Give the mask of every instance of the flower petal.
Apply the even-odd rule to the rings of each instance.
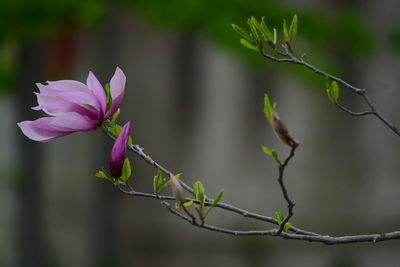
[[[123,72],[118,66],[110,82],[110,88],[112,99],[112,105],[110,109],[107,113],[105,117],[106,119],[113,115],[114,113],[120,106],[124,96],[126,80],[126,77]]]
[[[63,100],[71,102],[78,104],[89,105],[95,108],[96,110],[101,111],[101,107],[99,102],[95,95],[90,91],[86,92],[82,91],[68,91],[66,92],[61,92],[57,94],[57,97]]]
[[[55,129],[51,124],[53,117],[46,117],[31,121],[24,121],[17,124],[21,129],[25,136],[26,136],[30,139],[35,141],[46,142],[54,138],[64,136],[73,133],[73,131]]]
[[[89,72],[89,74],[87,78],[87,85],[89,89],[93,92],[97,99],[100,104],[103,114],[105,114],[107,107],[107,99],[104,88],[103,87],[96,77],[92,72]]]
[[[83,106],[82,105],[71,102],[65,101],[55,101],[50,103],[37,106],[32,108],[32,109],[37,110],[42,110],[48,114],[49,115],[56,116],[64,113],[71,112],[75,112],[81,115],[86,116],[94,120],[99,120],[102,118],[102,114],[100,114],[100,111]]]
[[[126,157],[127,148],[131,127],[131,123],[127,122],[123,127],[118,137],[115,142],[111,152],[109,163],[110,172],[113,177],[118,178],[121,176],[124,161]]]
[[[88,87],[84,84],[81,82],[73,80],[61,80],[57,81],[47,81],[49,87],[54,90],[59,91],[88,91]]]
[[[70,113],[65,113],[61,114],[58,116],[54,117],[51,123],[52,127],[53,127],[62,131],[87,131],[95,129],[101,122],[101,120],[93,120],[86,116],[82,116],[82,115],[75,112],[68,112]]]

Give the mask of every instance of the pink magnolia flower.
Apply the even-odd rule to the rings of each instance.
[[[121,177],[123,167],[126,156],[128,142],[131,129],[131,123],[127,122],[123,127],[118,137],[115,142],[111,152],[109,163],[109,166],[110,172],[113,177],[117,178]]]
[[[52,139],[70,134],[75,132],[88,131],[95,129],[105,120],[112,116],[119,107],[123,99],[125,88],[126,78],[121,69],[117,67],[115,73],[110,82],[110,92],[112,100],[111,106],[107,108],[108,103],[106,93],[103,87],[93,73],[89,72],[86,85],[78,81],[70,80],[48,81],[46,85],[38,83],[36,84],[40,92],[36,93],[39,106],[33,107],[34,110],[42,110],[52,117],[46,117],[40,118],[34,121],[24,121],[17,124],[28,138],[37,141],[46,142]]]

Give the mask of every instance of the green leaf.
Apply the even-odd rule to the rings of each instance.
[[[273,122],[272,121],[273,111],[274,110],[272,105],[271,104],[269,97],[266,93],[265,95],[264,100],[264,114],[269,123]]]
[[[131,175],[131,167],[130,162],[128,158],[126,158],[123,165],[121,177],[118,180],[124,184],[127,182]]]
[[[284,219],[284,217],[282,213],[278,211],[276,213],[275,211],[275,216],[278,223],[279,224],[281,224]]]
[[[273,42],[274,40],[274,36],[269,29],[264,20],[264,17],[262,17],[260,26],[259,30],[263,35],[265,39],[265,41],[269,41]]]
[[[234,24],[232,24],[232,28],[241,36],[245,39],[249,41],[251,43],[256,42],[256,41],[253,36],[252,36],[246,32],[240,27]]]
[[[240,39],[240,43],[244,46],[252,50],[259,51],[259,48],[256,46],[252,44],[245,39],[241,38],[243,39]]]
[[[277,40],[277,31],[275,27],[273,30],[273,37],[274,35],[273,40],[273,42],[276,46]]]
[[[272,151],[266,147],[264,146],[262,146],[262,149],[265,154],[272,156]]]
[[[161,190],[160,188],[163,183],[165,182],[165,177],[164,179],[162,173],[159,169],[153,179],[153,185],[154,193],[158,195]]]
[[[332,81],[332,82],[327,88],[327,93],[328,97],[332,103],[336,103],[338,98],[339,98],[339,87],[337,82],[336,81]]]
[[[284,232],[285,230],[285,232],[289,230],[289,228],[293,227],[292,226],[291,223],[286,223],[283,229]]]
[[[293,42],[295,38],[297,33],[298,21],[298,20],[296,13],[293,17],[292,22],[290,26],[289,31],[288,33],[290,38],[290,42]]]
[[[248,24],[251,30],[252,34],[257,42],[259,41],[260,37],[258,33],[257,29],[261,27],[258,21],[252,16],[252,17],[247,20],[247,24]]]
[[[113,183],[116,181],[106,173],[103,171],[98,171],[95,175],[95,176],[100,178],[103,179],[107,180]]]
[[[285,18],[283,21],[283,30],[285,42],[289,42],[290,44],[290,37],[288,28],[286,22]]]
[[[217,195],[213,202],[208,209],[204,216],[204,218],[206,218],[209,212],[218,204],[222,197],[224,192],[224,189],[221,189]]]
[[[205,192],[204,185],[199,181],[198,181],[194,183],[193,189],[193,193],[197,201],[198,200],[200,202],[199,205],[200,210],[202,211],[204,208],[205,199],[204,190]]]
[[[94,175],[97,177],[104,179],[109,179],[109,176],[103,171],[99,171]]]
[[[264,146],[262,146],[262,149],[265,154],[272,156],[275,161],[279,164],[281,163],[279,156],[275,150],[271,150]]]
[[[118,117],[120,113],[120,108],[118,108],[111,117],[111,119],[110,119],[113,125],[114,124],[115,124]]]
[[[187,208],[193,205],[194,204],[193,200],[189,201],[188,201],[184,203],[183,204],[184,207]]]
[[[107,111],[111,108],[112,104],[112,97],[109,84],[105,84],[104,88],[106,96],[107,102]]]

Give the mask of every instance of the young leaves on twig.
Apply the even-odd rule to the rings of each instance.
[[[330,81],[329,78],[327,78],[326,83],[326,89],[328,97],[332,103],[336,103],[339,97],[339,87],[337,82],[335,81]]]
[[[202,222],[204,222],[205,219],[208,215],[211,210],[218,204],[222,197],[225,189],[221,189],[205,213],[204,211],[206,198],[204,185],[199,181],[198,181],[194,183],[193,189],[193,193],[195,198],[199,203],[196,204],[196,209]]]
[[[206,218],[210,211],[218,204],[222,197],[224,192],[224,189],[221,189],[212,203],[206,212],[204,218]]]
[[[153,179],[153,185],[154,193],[157,195],[165,188],[171,185],[171,181],[166,179],[163,175],[163,174],[159,169]],[[175,175],[175,178],[179,180],[181,175],[182,174],[179,174]]]
[[[297,33],[298,21],[297,15],[294,15],[290,26],[289,29],[286,22],[286,20],[283,20],[283,30],[285,42],[290,50],[291,50],[291,45],[293,42],[295,38]]]
[[[262,149],[264,153],[270,156],[272,156],[275,161],[279,164],[281,164],[281,162],[279,156],[276,151],[272,149],[273,150],[268,149],[266,146],[262,146]]]
[[[253,16],[247,19],[247,23],[250,29],[250,33],[248,33],[238,26],[232,23],[232,28],[242,37],[240,40],[241,44],[246,47],[253,50],[258,51],[263,48],[264,42],[268,43],[269,46],[274,49],[276,48],[277,38],[277,33],[275,28],[272,33],[265,22],[264,17],[262,17],[260,22]]]
[[[284,217],[282,213],[278,211],[276,212],[275,213],[275,217],[279,225],[282,225],[280,224],[284,221]],[[285,232],[291,227],[293,226],[289,223],[286,223],[283,229],[284,232],[285,230]]]
[[[131,176],[131,166],[130,162],[128,158],[126,158],[123,165],[121,177],[118,180],[120,183],[125,184]]]

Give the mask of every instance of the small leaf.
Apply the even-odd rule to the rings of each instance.
[[[103,171],[99,171],[94,175],[97,177],[104,179],[109,179],[109,176]]]
[[[111,117],[111,121],[114,125],[115,124],[118,117],[120,113],[120,108],[118,108]]]
[[[293,227],[292,226],[291,223],[286,223],[283,229],[284,232],[285,230],[285,232],[289,230],[289,228]]]
[[[111,108],[112,104],[112,97],[109,84],[105,84],[104,88],[106,96],[107,102],[107,111]]]
[[[275,211],[275,216],[278,223],[279,224],[281,224],[284,219],[284,217],[282,213],[278,211],[276,213]]]
[[[250,42],[256,42],[256,41],[253,36],[252,36],[246,32],[240,27],[234,24],[232,24],[232,28],[241,36],[245,39],[249,41]]]
[[[204,185],[199,181],[198,181],[194,183],[193,190],[194,195],[197,201],[198,200],[200,202],[199,205],[200,210],[202,211],[204,208],[205,199],[204,190],[205,192]]]
[[[265,41],[272,41],[273,43],[274,37],[273,35],[266,24],[264,20],[264,17],[262,17],[260,26],[259,30],[263,35],[265,39]]]
[[[95,176],[100,178],[103,179],[107,180],[113,183],[115,182],[115,179],[111,177],[106,173],[103,171],[98,171],[95,175]]]
[[[279,164],[281,163],[279,156],[276,151],[272,149],[273,150],[271,150],[264,146],[262,146],[262,149],[265,154],[272,156],[275,161]]]
[[[131,167],[130,162],[128,158],[126,158],[123,165],[121,177],[118,180],[124,184],[127,182],[131,175]]]
[[[273,37],[274,35],[273,40],[273,42],[276,46],[277,40],[277,31],[275,27],[273,30]]]
[[[290,42],[293,42],[295,38],[297,33],[298,21],[298,20],[296,13],[293,17],[292,22],[289,29],[289,33],[288,33],[290,38]]]
[[[288,27],[287,28],[286,20],[283,20],[283,30],[285,42],[290,42],[290,39]]]
[[[260,37],[257,30],[260,27],[258,22],[253,16],[247,20],[247,24],[248,24],[251,30],[252,34],[257,41],[258,41]]]
[[[337,82],[333,80],[329,87],[328,85],[327,92],[328,97],[332,103],[336,103],[338,98],[339,98],[339,87]]]
[[[244,46],[252,50],[259,51],[259,48],[256,46],[252,44],[245,39],[241,38],[243,39],[240,39],[240,43]]]
[[[183,204],[184,207],[187,208],[193,205],[194,204],[193,200],[189,201],[188,201],[184,203]]]
[[[266,147],[264,146],[262,146],[262,149],[265,154],[272,156],[272,151]]]
[[[213,202],[208,209],[204,216],[204,218],[207,217],[208,213],[218,204],[222,197],[224,192],[224,189],[221,189],[217,195]]]
[[[166,180],[163,177],[162,173],[159,169],[153,179],[153,185],[154,193],[158,195],[160,191],[160,188],[163,183]]]
[[[272,105],[271,104],[269,97],[266,93],[265,95],[264,100],[264,114],[269,123],[273,122],[272,121],[273,113],[274,109]]]

